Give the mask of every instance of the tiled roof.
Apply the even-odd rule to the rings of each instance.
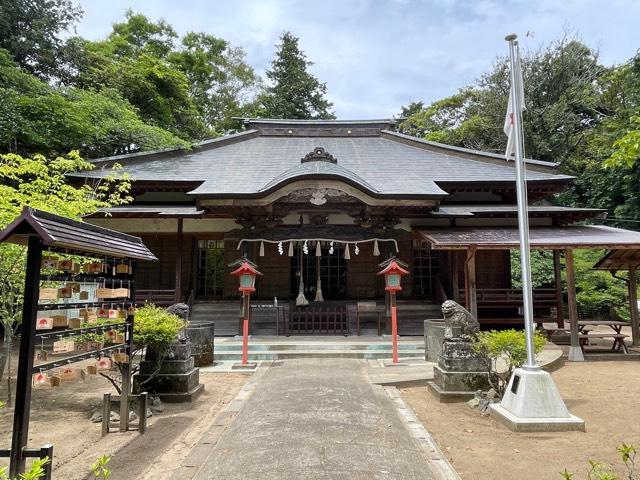
[[[640,248],[640,232],[619,229],[611,227],[590,225],[592,226],[574,226],[530,227],[530,248],[547,249],[580,248]],[[519,232],[517,227],[464,227],[460,228],[422,228],[416,229],[416,233],[431,244],[433,249],[466,249],[473,245],[480,249],[494,249],[515,248],[519,247]]]
[[[0,232],[0,243],[6,241],[11,243],[26,244],[30,236],[40,237],[44,246],[81,254],[88,253],[118,258],[127,258],[145,260],[158,260],[143,243],[140,238],[87,223],[74,220],[54,214],[29,207],[25,207],[21,215],[14,220],[10,225]]]
[[[122,155],[117,160],[134,179],[140,181],[190,181],[203,183],[191,194],[219,196],[258,195],[267,187],[287,178],[292,179],[308,170],[301,166],[301,159],[316,147],[322,147],[337,160],[337,168],[323,166],[332,175],[342,175],[379,196],[409,195],[442,196],[447,194],[439,187],[438,182],[495,182],[510,183],[515,181],[515,169],[512,162],[500,161],[493,155],[429,144],[419,141],[407,141],[407,137],[378,131],[375,135],[347,136],[336,134],[305,136],[299,128],[293,136],[263,135],[254,131],[246,135],[237,135],[227,141],[221,140],[202,145],[191,151],[179,150],[149,154],[137,154],[129,159]],[[527,171],[527,178],[529,182],[546,181],[568,182],[571,177],[556,174],[547,162],[539,162]],[[80,175],[91,177],[104,175],[100,168]],[[95,162],[97,167],[111,165],[110,159]]]

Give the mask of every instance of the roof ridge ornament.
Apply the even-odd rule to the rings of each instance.
[[[334,156],[329,153],[322,147],[315,147],[313,151],[308,153],[306,156],[301,159],[301,163],[304,163],[314,161],[324,161],[332,163],[337,164],[337,160]]]

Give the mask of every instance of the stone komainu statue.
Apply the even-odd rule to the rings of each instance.
[[[171,313],[176,315],[186,321],[189,317],[189,305],[182,303],[176,303],[166,308],[167,311]]]
[[[445,330],[444,341],[455,341],[459,340],[470,341],[472,336],[480,330],[480,326],[478,320],[467,310],[462,306],[456,302],[451,300],[447,300],[442,305],[442,310],[445,322]],[[454,337],[453,332],[453,327],[461,327],[461,335],[458,337]]]

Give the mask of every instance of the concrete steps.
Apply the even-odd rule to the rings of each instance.
[[[386,359],[392,357],[391,340],[385,341],[376,340],[371,342],[363,341],[335,341],[326,337],[321,340],[315,341],[297,341],[293,339],[282,341],[275,340],[271,342],[255,341],[249,340],[249,360],[272,360],[300,358],[344,358],[367,359]],[[242,344],[240,340],[234,340],[215,344],[214,361],[237,361],[241,359]],[[424,341],[409,341],[403,340],[398,345],[399,357],[404,358],[425,358]]]

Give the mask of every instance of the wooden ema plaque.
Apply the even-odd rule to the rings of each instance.
[[[57,300],[58,296],[58,289],[56,288],[40,288],[39,291],[39,299],[40,301],[45,300]]]
[[[36,320],[36,330],[49,330],[53,328],[53,318],[49,317],[41,317]]]

